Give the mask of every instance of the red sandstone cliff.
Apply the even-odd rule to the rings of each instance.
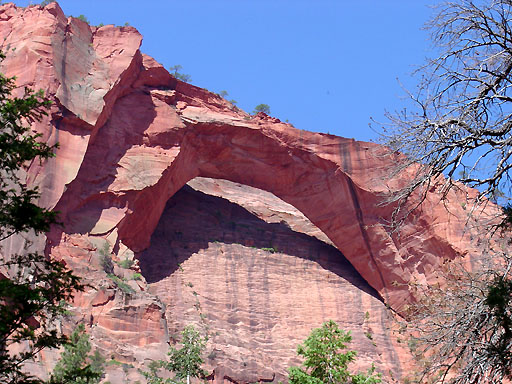
[[[55,2],[45,7],[33,6],[23,9],[10,4],[0,7],[0,37],[7,55],[1,70],[9,76],[16,75],[18,85],[45,90],[54,101],[49,117],[34,127],[49,144],[60,142],[56,157],[44,163],[31,163],[26,180],[42,190],[41,205],[58,210],[64,225],[47,234],[46,253],[69,264],[96,287],[75,299],[75,317],[87,320],[95,344],[109,355],[138,367],[150,358],[161,358],[170,335],[190,322],[199,322],[201,312],[214,333],[209,346],[208,365],[216,381],[254,382],[282,379],[286,368],[294,361],[295,346],[323,321],[332,318],[351,331],[363,367],[373,361],[387,377],[401,377],[407,357],[391,330],[393,324],[385,304],[399,311],[410,298],[409,282],[435,279],[435,268],[446,259],[454,259],[470,251],[463,236],[465,211],[453,192],[448,214],[434,191],[428,197],[422,211],[410,216],[399,234],[390,234],[387,225],[392,207],[380,204],[383,193],[400,185],[400,180],[385,179],[395,160],[379,145],[296,129],[264,114],[248,115],[214,93],[174,79],[161,65],[139,51],[141,36],[133,27],[93,27],[78,19],[67,18]],[[99,251],[106,245],[115,260],[137,260],[130,268],[117,268],[116,273],[125,278],[133,293],[122,293],[99,266]],[[112,382],[135,380],[137,373],[127,365],[125,372],[112,370]],[[18,248],[20,239],[11,239],[3,245],[4,255]],[[42,357],[51,366],[52,353]],[[142,279],[132,279],[140,271]]]

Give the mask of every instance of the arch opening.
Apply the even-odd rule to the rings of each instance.
[[[286,367],[295,364],[295,348],[314,327],[331,318],[353,332],[354,340],[352,347],[363,353],[362,364],[374,361],[383,366],[393,366],[396,376],[401,375],[390,333],[390,317],[385,305],[378,294],[319,230],[294,208],[267,192],[225,180],[202,178],[195,178],[170,198],[153,234],[150,247],[138,254],[139,264],[149,286],[149,291],[159,297],[166,305],[166,317],[170,335],[176,333],[189,323],[200,325],[203,318],[211,331],[211,351],[207,363],[215,368],[216,373],[240,363],[240,371],[223,373],[236,382],[238,378],[271,379],[276,375],[281,380],[286,378]],[[377,354],[376,344],[366,336],[370,330],[379,341]]]
[[[151,238],[151,246],[136,255],[147,283],[155,283],[174,273],[185,260],[195,253],[210,249],[220,249],[222,245],[237,245],[242,253],[247,249],[269,254],[282,253],[301,259],[315,262],[324,268],[332,271],[355,286],[378,300],[383,301],[382,297],[366,281],[344,256],[332,243],[329,238],[298,210],[269,192],[256,188],[222,179],[195,177],[169,199]]]

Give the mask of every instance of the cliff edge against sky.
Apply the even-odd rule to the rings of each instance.
[[[336,317],[343,328],[356,329],[355,344],[366,362],[376,361],[379,368],[402,375],[402,351],[392,334],[386,304],[399,313],[411,298],[410,282],[432,282],[441,263],[473,252],[463,233],[466,213],[460,201],[466,192],[449,192],[447,209],[434,191],[428,195],[422,210],[410,215],[398,234],[391,232],[388,226],[393,206],[380,204],[385,194],[401,186],[406,175],[390,180],[388,174],[397,158],[380,145],[300,130],[264,114],[248,115],[214,93],[174,79],[159,63],[139,51],[142,38],[134,27],[90,26],[81,20],[66,16],[55,2],[45,7],[33,6],[23,9],[7,3],[0,8],[0,35],[6,56],[1,69],[8,76],[17,76],[17,85],[44,90],[54,102],[49,115],[34,127],[49,144],[59,143],[55,158],[43,163],[35,162],[27,169],[27,183],[40,187],[42,205],[59,211],[63,226],[53,228],[42,246],[49,256],[62,259],[95,286],[75,300],[76,316],[86,321],[97,343],[104,351],[113,350],[118,358],[140,363],[149,358],[160,358],[170,334],[198,317],[193,305],[198,299],[217,335],[208,364],[217,380],[249,381],[282,379],[285,367],[294,359],[295,345],[323,320]],[[136,260],[131,268],[117,268],[116,273],[127,280],[133,292],[125,296],[100,268],[99,251],[107,250],[115,260]],[[4,256],[21,249],[19,237],[3,243]],[[189,281],[196,285],[195,296],[184,288]],[[129,279],[135,273],[141,273],[142,279]],[[250,355],[257,350],[260,358]]]

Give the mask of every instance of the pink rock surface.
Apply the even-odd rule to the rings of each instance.
[[[237,382],[282,381],[286,379],[286,368],[300,363],[296,356],[296,346],[303,341],[314,327],[329,319],[334,319],[342,328],[352,331],[353,339],[350,347],[358,351],[359,359],[353,369],[367,370],[373,361],[379,371],[397,378],[407,373],[407,350],[397,342],[397,334],[393,333],[393,317],[377,294],[337,249],[313,237],[319,230],[292,207],[266,192],[226,181],[196,178],[172,197],[168,202],[151,240],[151,246],[137,255],[150,292],[166,303],[166,317],[170,335],[175,335],[187,324],[193,323],[202,328],[201,314],[205,319],[205,324],[211,329],[207,357],[209,371],[215,372],[214,381],[221,383],[228,379]],[[233,203],[214,194],[232,197]]]
[[[78,316],[88,320],[101,348],[144,360],[144,348],[154,344],[154,355],[162,353],[167,332],[193,320],[179,279],[196,280],[199,294],[212,317],[210,321],[221,328],[222,364],[210,365],[217,372],[215,377],[258,380],[284,374],[284,366],[293,360],[294,345],[329,316],[363,330],[362,313],[376,313],[373,330],[386,347],[374,347],[360,335],[356,337],[356,347],[375,360],[383,350],[390,352],[377,363],[399,375],[401,361],[389,330],[391,322],[384,319],[386,311],[380,299],[399,312],[412,298],[408,283],[434,281],[438,265],[473,252],[464,231],[466,191],[451,192],[445,206],[435,190],[429,193],[422,209],[409,217],[399,233],[391,233],[387,226],[393,206],[382,205],[383,194],[402,185],[408,174],[390,181],[386,178],[398,155],[390,155],[380,145],[300,130],[262,113],[252,117],[211,92],[174,79],[158,62],[140,52],[141,36],[133,27],[92,27],[77,19],[66,17],[55,2],[45,7],[33,6],[22,9],[10,4],[0,6],[0,35],[7,57],[2,64],[2,72],[17,77],[18,85],[44,90],[55,101],[47,118],[33,126],[49,144],[60,142],[56,157],[44,163],[34,162],[27,171],[27,183],[40,186],[42,205],[58,210],[64,227],[56,227],[47,235],[46,254],[62,259],[93,282],[98,292],[86,292],[75,300]],[[226,233],[220,246],[206,242],[199,227],[195,239],[189,237],[186,267],[184,277],[172,269],[180,253],[167,260],[162,250],[165,238],[154,232],[159,225],[175,225],[174,218],[165,216],[166,205],[185,184],[197,177],[223,179],[271,192],[258,204],[246,204],[252,193],[216,182],[196,180],[191,184],[242,205],[267,224],[277,218],[289,223],[292,232],[303,232],[333,245],[338,249],[314,260],[295,253],[293,245],[279,253],[267,255],[250,247],[262,240],[257,235],[234,244],[239,233]],[[146,282],[129,281],[134,292],[128,302],[101,269],[97,252],[107,242],[116,260],[138,257]],[[238,353],[246,361],[254,347],[265,357],[242,368],[228,357]],[[346,272],[349,268],[360,283],[347,283]],[[225,292],[212,291],[212,285],[225,288]],[[248,334],[255,334],[259,342],[249,341]],[[283,200],[301,212],[285,207]],[[124,273],[136,273],[137,265]],[[299,305],[306,300],[310,308]],[[283,356],[272,360],[273,353]]]
[[[45,205],[61,210],[67,232],[103,234],[117,231],[119,241],[136,252],[146,248],[167,200],[187,182],[197,176],[226,179],[269,191],[298,209],[323,231],[371,285],[397,310],[408,297],[407,283],[414,277],[429,274],[438,264],[441,258],[452,258],[463,253],[462,228],[457,221],[466,216],[459,203],[453,204],[452,217],[448,217],[434,192],[429,197],[429,202],[421,215],[410,218],[400,237],[390,235],[386,226],[391,207],[378,205],[390,183],[385,184],[387,173],[395,160],[377,145],[323,134],[298,130],[264,114],[249,116],[215,94],[174,79],[151,58],[142,56],[138,49],[142,38],[134,28],[91,27],[79,20],[65,17],[57,4],[53,3],[45,8],[31,7],[22,10],[9,3],[1,8],[0,36],[5,38],[4,48],[16,49],[3,63],[7,75],[17,75],[19,84],[44,89],[57,100],[50,119],[37,126],[50,142],[62,142],[57,157],[41,167],[35,165],[28,176],[43,189]]]

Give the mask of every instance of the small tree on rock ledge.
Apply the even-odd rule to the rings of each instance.
[[[256,114],[260,112],[262,112],[268,115],[270,115],[271,111],[270,110],[270,106],[266,104],[258,104],[254,109],[253,113]]]

